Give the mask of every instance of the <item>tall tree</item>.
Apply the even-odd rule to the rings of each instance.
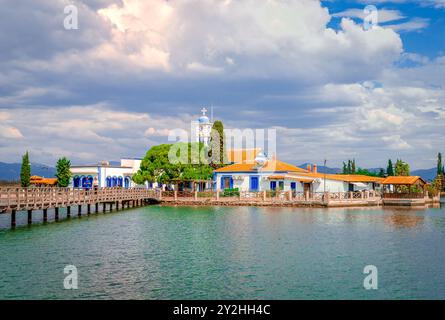
[[[398,159],[395,166],[395,175],[398,176],[409,176],[410,174],[410,168],[408,164],[400,159]]]
[[[218,168],[223,166],[226,162],[225,144],[224,133],[224,127],[222,121],[215,121],[212,127],[211,135],[209,157],[210,155],[210,165],[214,168]]]
[[[351,165],[351,173],[354,174],[356,173],[356,164],[355,159],[353,159]]]
[[[343,174],[347,174],[347,166],[345,162],[343,162],[343,168],[342,172]]]
[[[381,177],[385,177],[385,172],[383,168],[380,168],[380,170],[378,176]]]
[[[388,162],[386,173],[389,176],[394,176],[394,169],[393,164],[391,159],[389,159]]]
[[[70,172],[71,165],[70,160],[69,160],[65,157],[58,159],[56,166],[56,176],[58,180],[58,186],[63,187],[68,187],[70,181],[71,175],[71,170]]]
[[[352,165],[351,160],[348,160],[347,173],[348,174],[350,174],[352,170]]]
[[[20,174],[21,184],[22,187],[28,187],[30,186],[31,168],[29,160],[29,156],[28,151],[23,155],[22,159],[21,170]]]
[[[442,154],[440,153],[438,153],[437,170],[437,175],[439,176],[443,174],[444,174],[444,168],[442,162]]]

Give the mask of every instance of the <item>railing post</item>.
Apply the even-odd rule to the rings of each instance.
[[[198,193],[196,190],[194,193],[194,200],[197,201],[198,199]]]
[[[216,189],[216,200],[219,201],[220,194],[220,190],[218,189]]]
[[[178,193],[175,189],[174,194],[174,200],[177,201],[178,199]]]
[[[288,193],[288,201],[292,201],[292,190],[289,190]]]
[[[352,200],[353,200],[353,193],[351,190],[349,193],[349,199]]]
[[[307,189],[305,192],[305,201],[309,201],[309,192]]]
[[[262,193],[262,198],[264,203],[265,202],[267,198],[267,193],[265,189]]]

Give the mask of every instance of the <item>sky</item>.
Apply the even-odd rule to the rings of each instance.
[[[191,121],[199,117],[202,106],[213,106],[215,119],[222,120],[226,128],[277,129],[277,158],[296,164],[308,162],[340,167],[343,161],[355,158],[359,167],[386,167],[388,158],[406,160],[414,169],[435,167],[438,152],[445,152],[445,0],[341,1],[297,0],[78,0],[0,0],[0,133],[0,162],[19,162],[23,153],[29,149],[31,161],[51,165],[60,157],[67,156],[73,164],[94,163],[103,160],[118,160],[122,157],[143,157],[151,146],[166,142],[169,130],[179,128],[189,130]],[[78,29],[66,29],[64,22],[72,11],[64,12],[67,5],[74,5],[78,12]],[[368,4],[377,7],[378,23],[370,28],[364,27],[364,19],[371,16],[363,10]]]

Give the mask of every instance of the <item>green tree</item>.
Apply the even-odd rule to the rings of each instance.
[[[440,153],[438,153],[437,170],[437,175],[439,176],[443,174],[444,174],[444,168],[442,162],[442,154]]]
[[[227,161],[226,157],[227,157],[225,150],[225,146],[224,127],[222,121],[215,121],[212,127],[211,133],[210,148],[209,154],[210,160],[210,166],[216,169],[223,166]],[[212,152],[216,150],[218,152]]]
[[[345,162],[343,162],[343,168],[342,172],[343,174],[347,174],[347,166]]]
[[[408,164],[400,159],[398,159],[395,166],[395,175],[398,176],[409,176],[410,174],[410,168]]]
[[[71,175],[71,170],[70,172],[71,166],[71,162],[65,157],[59,159],[58,160],[56,164],[56,175],[58,182],[58,186],[61,187],[68,187],[70,181]]]
[[[381,167],[378,175],[380,177],[385,177],[385,170],[382,168]]]
[[[391,159],[389,159],[388,162],[387,168],[386,172],[388,176],[394,176],[394,169],[393,164]]]
[[[135,183],[143,185],[146,181],[151,182],[156,182],[164,184],[177,180],[201,180],[211,179],[213,172],[213,168],[208,164],[197,159],[192,159],[192,150],[198,151],[201,155],[205,155],[206,149],[203,143],[178,143],[174,144],[164,144],[152,147],[147,152],[141,163],[140,169],[132,178]],[[181,157],[182,162],[174,163],[168,156],[177,149],[176,155]],[[186,156],[181,152],[187,152]],[[171,150],[172,146],[176,149]]]
[[[354,158],[351,163],[351,173],[354,174],[356,173],[356,163]]]
[[[352,171],[352,164],[351,160],[348,160],[347,170],[347,174],[350,174]]]
[[[28,187],[30,186],[31,168],[29,160],[29,156],[28,151],[23,155],[22,159],[21,170],[20,174],[21,184],[22,187]]]

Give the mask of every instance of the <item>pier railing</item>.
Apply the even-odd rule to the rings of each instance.
[[[181,202],[192,201],[214,201],[231,203],[247,202],[251,203],[262,202],[280,203],[287,202],[318,202],[322,203],[331,202],[349,202],[372,201],[381,200],[381,195],[375,191],[336,192],[306,192],[286,190],[250,191],[235,191],[225,192],[221,190],[215,191],[204,191],[200,192],[194,191],[171,191],[158,191],[161,195],[161,200],[170,202],[175,201]]]
[[[118,188],[81,189],[59,188],[0,188],[0,212],[11,210],[24,210],[45,209],[55,207],[63,207],[75,205],[79,205],[128,201],[152,198],[158,198],[158,194],[154,190],[150,190],[139,188],[130,188],[132,189]]]

